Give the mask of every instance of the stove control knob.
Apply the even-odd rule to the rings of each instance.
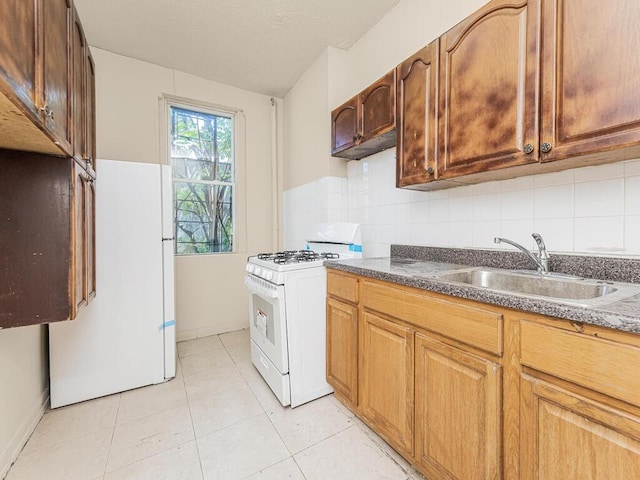
[[[258,276],[262,275],[261,274],[261,270],[262,271],[261,267],[257,266],[256,266],[254,271],[253,273]]]
[[[247,264],[246,267],[246,271],[250,273],[253,273],[254,269],[254,265],[250,264]]]
[[[264,274],[263,278],[270,281],[273,277],[273,272],[269,271],[265,271]]]

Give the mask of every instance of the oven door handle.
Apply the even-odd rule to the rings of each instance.
[[[251,293],[258,295],[263,297],[277,299],[282,297],[278,288],[271,287],[263,285],[249,276],[245,276],[244,282],[247,287]]]

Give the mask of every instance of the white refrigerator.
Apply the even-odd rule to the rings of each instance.
[[[50,370],[50,395],[52,408],[58,407],[147,385],[160,383],[175,376],[176,360],[174,305],[173,223],[171,166],[106,160],[98,160],[96,194],[96,297],[80,312],[74,321],[49,324]]]

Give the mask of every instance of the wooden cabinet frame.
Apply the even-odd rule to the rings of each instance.
[[[368,425],[377,432],[407,460],[431,480],[479,479],[532,480],[567,477],[574,458],[583,458],[588,468],[580,470],[583,479],[605,478],[597,465],[605,465],[615,479],[637,478],[640,466],[640,386],[636,370],[640,357],[640,336],[608,329],[502,308],[329,269],[327,292],[351,309],[358,305],[358,402],[346,402],[343,394],[337,396]],[[547,448],[539,439],[567,434],[573,441]],[[602,446],[598,452],[585,451],[583,447],[592,441]],[[461,447],[462,441],[478,440],[474,445]],[[383,385],[397,392],[374,391]],[[380,353],[393,357],[386,365]],[[404,405],[395,412],[390,405]],[[451,444],[444,446],[438,444],[449,440]],[[548,415],[542,423],[539,415]]]

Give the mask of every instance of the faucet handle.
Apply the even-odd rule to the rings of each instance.
[[[544,241],[539,233],[532,233],[531,235],[534,239],[538,247],[541,251],[546,250],[546,247]]]

